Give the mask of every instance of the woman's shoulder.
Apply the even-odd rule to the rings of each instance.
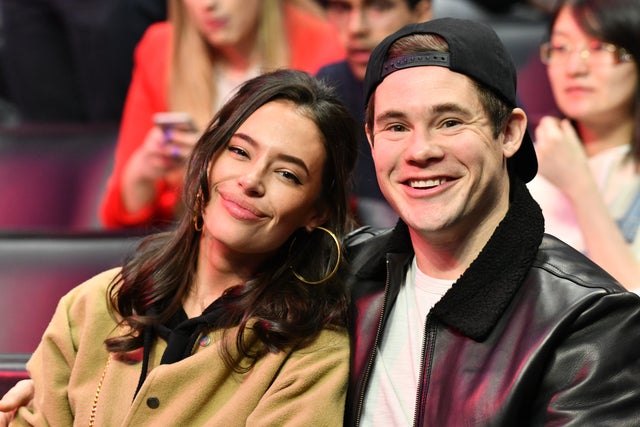
[[[312,352],[340,352],[344,350],[348,352],[350,344],[349,343],[349,335],[346,328],[338,327],[334,328],[323,328],[314,340],[304,347],[295,351],[300,355]]]
[[[74,288],[70,291],[62,298],[61,302],[70,307],[80,305],[99,305],[104,306],[106,303],[105,295],[109,286],[120,272],[121,267],[116,267],[97,274]]]
[[[142,46],[148,44],[166,43],[167,41],[171,39],[173,28],[171,24],[167,21],[160,21],[152,24],[148,26],[140,40],[139,46]]]
[[[111,309],[108,302],[108,287],[117,276],[120,271],[120,267],[105,271],[94,276],[77,286],[60,299],[53,317],[43,337],[55,337],[61,334],[65,336],[70,335],[75,343],[92,336],[96,336],[109,333],[115,325]]]
[[[135,56],[138,61],[143,60],[148,60],[151,58],[159,58],[163,59],[167,56],[166,54],[169,50],[172,41],[173,27],[169,22],[161,21],[150,25],[143,34],[135,49]]]

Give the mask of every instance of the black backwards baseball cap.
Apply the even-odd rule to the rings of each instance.
[[[516,97],[517,73],[512,59],[506,48],[492,28],[485,24],[465,19],[441,18],[425,22],[407,25],[385,38],[372,52],[367,68],[364,83],[365,105],[374,91],[387,75],[402,69],[421,66],[440,66],[448,68],[452,71],[465,75],[486,86],[514,108],[517,106]],[[385,61],[389,49],[396,40],[412,34],[428,34],[440,35],[448,44],[450,52],[427,52],[411,54]],[[532,140],[527,130],[519,150],[508,161],[514,172],[525,182],[529,182],[537,173],[538,164]]]

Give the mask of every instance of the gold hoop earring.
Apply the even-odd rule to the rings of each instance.
[[[203,195],[201,190],[199,190],[196,196],[195,205],[195,212],[193,218],[193,222],[195,231],[198,232],[202,231],[204,224],[204,220],[201,215]]]
[[[291,266],[291,270],[293,274],[297,279],[306,284],[311,285],[315,285],[324,283],[334,277],[338,270],[341,260],[341,246],[339,241],[335,233],[326,228],[318,226],[313,230],[320,230],[325,232],[330,235],[334,242],[337,248],[337,256],[335,265],[328,275],[321,279],[316,281],[307,280],[293,269],[293,266]],[[290,251],[295,241],[294,239],[291,244]]]

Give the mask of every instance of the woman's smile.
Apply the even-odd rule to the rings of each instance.
[[[219,192],[220,202],[231,216],[237,219],[251,221],[259,220],[267,216],[267,215],[243,198],[231,193]]]

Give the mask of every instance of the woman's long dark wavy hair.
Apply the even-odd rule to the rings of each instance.
[[[601,41],[614,44],[630,53],[636,66],[636,70],[640,75],[640,69],[637,62],[640,57],[640,0],[566,0],[557,2],[555,10],[549,23],[548,34],[550,36],[559,12],[564,6],[568,6],[581,29],[593,37]],[[636,88],[634,106],[635,123],[631,152],[637,167],[640,167],[640,83]]]
[[[108,351],[124,353],[142,347],[144,329],[165,322],[179,310],[195,275],[201,232],[194,229],[193,216],[202,214],[196,200],[199,191],[205,197],[201,206],[206,206],[210,196],[208,172],[212,160],[227,144],[240,125],[261,106],[276,100],[292,101],[301,113],[315,122],[323,137],[326,155],[322,179],[322,188],[318,202],[327,209],[329,218],[323,225],[341,237],[351,225],[348,207],[348,190],[357,150],[355,121],[335,95],[333,89],[304,72],[289,70],[278,70],[252,79],[243,84],[235,95],[215,116],[195,147],[189,162],[183,194],[187,211],[177,224],[175,230],[148,236],[112,283],[108,294],[110,305],[124,319],[121,323],[129,328],[129,334],[108,339],[106,343]],[[330,326],[345,326],[347,300],[340,273],[324,284],[310,285],[300,282],[292,273],[293,268],[309,281],[325,277],[335,264],[336,244],[319,231],[308,233],[301,228],[293,234],[253,279],[241,285],[228,289],[223,296],[226,312],[210,329],[222,329],[239,326],[240,332],[235,343],[240,354],[254,361],[267,351],[277,351],[291,345],[303,345],[315,338],[321,329]],[[243,335],[250,320],[252,329],[264,345],[257,352],[243,344]],[[228,364],[234,364],[227,351],[223,356]],[[295,250],[289,249],[295,239]]]

